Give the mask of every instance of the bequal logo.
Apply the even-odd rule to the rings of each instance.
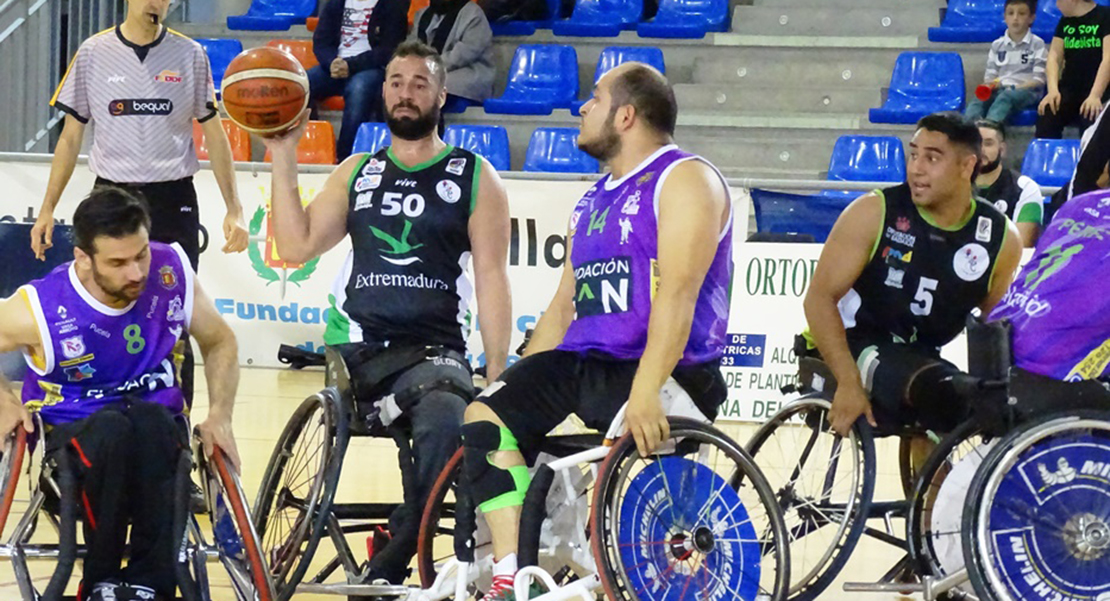
[[[266,205],[260,205],[254,214],[249,225],[250,241],[248,253],[251,264],[257,276],[265,280],[268,285],[275,282],[280,282],[280,297],[284,299],[287,284],[291,283],[299,287],[301,283],[308,280],[314,272],[319,261],[319,257],[303,264],[293,264],[282,259],[278,254]],[[266,234],[262,236],[263,223],[265,223]]]

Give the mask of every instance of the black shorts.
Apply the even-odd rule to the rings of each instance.
[[[543,440],[549,432],[571,414],[576,414],[588,427],[603,431],[607,429],[620,409],[627,401],[639,362],[615,360],[599,354],[582,355],[574,352],[553,350],[526,357],[509,368],[478,399],[493,410],[517,439],[521,450],[528,462],[532,463]],[[727,399],[727,389],[717,361],[693,366],[679,366],[672,374],[677,383],[689,394],[700,411],[711,420],[716,417],[720,405]]]
[[[901,427],[918,426],[942,432],[948,432],[968,416],[968,407],[966,401],[953,394],[944,397],[944,401],[911,398],[910,386],[921,371],[936,364],[947,366],[950,370],[929,370],[923,377],[938,377],[936,382],[916,382],[915,389],[921,387],[934,390],[952,387],[942,385],[941,379],[958,370],[954,365],[940,357],[939,353],[890,341],[872,344],[862,341],[849,340],[849,347],[860,371],[864,387],[870,395],[873,415],[884,433],[897,432]]]
[[[199,210],[196,192],[191,177],[171,181],[151,183],[135,184],[114,182],[97,177],[95,186],[109,185],[140,193],[147,202],[151,218],[150,240],[169,244],[176,243],[181,245],[195,272],[198,268],[200,249],[200,233]]]

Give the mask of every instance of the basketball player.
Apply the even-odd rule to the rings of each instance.
[[[130,601],[173,598],[176,585],[172,503],[178,455],[189,444],[178,422],[186,408],[172,351],[185,329],[194,336],[204,355],[210,405],[207,419],[198,425],[208,456],[218,445],[237,468],[239,461],[232,432],[232,410],[239,377],[236,338],[199,285],[182,247],[149,241],[150,219],[142,200],[120,187],[97,187],[74,212],[75,258],[0,302],[0,352],[23,350],[29,369],[22,391],[22,403],[12,395],[9,383],[0,378],[0,434],[5,436],[21,424],[29,433],[33,428],[30,412],[38,412],[45,425],[46,452],[52,456],[67,455],[69,466],[76,471],[87,548],[79,599]],[[131,527],[129,566],[120,571],[129,522]]]
[[[338,166],[314,200],[304,209],[298,196],[296,147],[308,117],[289,135],[264,140],[273,156],[273,219],[275,240],[281,257],[298,263],[323,254],[349,234],[353,248],[334,287],[325,340],[345,356],[359,399],[364,402],[424,385],[428,390],[398,423],[411,432],[415,464],[416,506],[401,506],[390,521],[393,539],[383,551],[376,551],[365,575],[368,582],[380,579],[402,584],[415,551],[420,518],[426,496],[458,443],[458,434],[466,404],[473,394],[470,370],[465,358],[470,319],[471,278],[468,267],[471,257],[488,378],[496,378],[506,366],[512,308],[506,267],[510,230],[506,193],[496,172],[486,159],[444,143],[437,134],[440,110],[446,98],[446,70],[439,54],[420,42],[402,43],[387,66],[383,98],[394,145],[373,154],[354,154]]]
[[[597,84],[593,97],[581,109],[579,148],[608,164],[610,172],[582,196],[570,218],[566,264],[557,292],[541,318],[527,348],[527,354],[467,408],[463,437],[465,469],[473,497],[490,525],[495,563],[493,585],[486,598],[497,600],[514,599],[511,588],[516,569],[516,547],[521,507],[529,482],[525,459],[533,459],[545,434],[573,412],[589,426],[605,431],[622,405],[627,404],[625,420],[641,454],[646,456],[668,437],[669,428],[660,398],[661,387],[674,379],[707,418],[713,419],[728,393],[719,369],[729,312],[732,212],[727,185],[718,170],[703,159],[680,150],[673,141],[677,112],[673,90],[661,73],[642,63],[626,63],[606,73]]]

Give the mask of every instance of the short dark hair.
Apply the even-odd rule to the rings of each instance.
[[[410,40],[401,43],[396,49],[389,62],[401,58],[416,57],[427,60],[431,60],[436,66],[436,75],[440,86],[446,85],[446,67],[442,57],[436,49],[429,45],[417,40]]]
[[[629,105],[633,106],[638,117],[642,119],[653,129],[668,136],[674,136],[677,118],[677,105],[673,89],[665,77],[657,70],[645,64],[634,63],[615,78],[610,87],[611,103],[614,111],[619,106]]]
[[[1006,0],[1004,4],[1004,8],[1009,6],[1013,4],[1025,4],[1028,8],[1031,14],[1035,15],[1037,11],[1037,0]],[[1045,1],[1054,1],[1052,0],[1042,0]]]
[[[969,152],[977,156],[980,154],[982,142],[981,134],[976,123],[958,112],[949,111],[930,114],[922,118],[917,122],[915,130],[923,129],[944,134],[952,143],[964,148]]]
[[[90,256],[96,255],[95,240],[99,237],[121,238],[135,234],[141,229],[150,230],[150,217],[146,202],[141,195],[116,186],[103,185],[94,187],[92,191],[79,205],[73,215],[73,227],[74,245]]]
[[[1001,123],[997,121],[986,119],[980,119],[975,122],[977,127],[990,129],[998,132],[999,136],[1002,141],[1005,141],[1006,135],[1005,126]]]

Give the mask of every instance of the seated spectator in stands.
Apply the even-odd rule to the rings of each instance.
[[[469,0],[431,0],[430,5],[416,13],[409,39],[423,42],[435,48],[443,58],[447,71],[447,88],[449,99],[453,96],[476,102],[484,101],[492,95],[495,75],[493,60],[492,31],[485,15],[479,6]]]
[[[1007,32],[991,44],[983,83],[992,88],[992,95],[987,101],[973,100],[967,107],[966,114],[969,118],[976,119],[986,118],[999,123],[1005,123],[1012,115],[1034,105],[1043,93],[1046,80],[1045,73],[1047,54],[1046,44],[1041,38],[1030,31],[1036,12],[1036,0],[1006,0],[1004,18],[1007,26]]]
[[[976,183],[978,195],[991,203],[1017,225],[1024,247],[1034,247],[1040,234],[1043,217],[1043,197],[1038,184],[1030,178],[1002,165],[1006,155],[1005,129],[1001,123],[980,119],[977,123],[982,139],[981,155]]]
[[[1047,94],[1038,107],[1039,117],[1036,128],[1036,138],[1061,138],[1064,127],[1079,119],[1082,129],[1090,126],[1101,110],[1106,99],[1110,80],[1110,59],[1106,58],[1110,50],[1110,8],[1096,5],[1093,0],[1055,0],[1063,15],[1058,24],[1050,46],[1046,68]]]
[[[337,157],[340,162],[350,155],[359,124],[368,121],[381,120],[379,116],[385,67],[398,45],[404,40],[407,29],[408,2],[397,0],[329,0],[320,11],[318,24],[313,36],[313,49],[319,64],[308,71],[311,99],[314,103],[331,96],[343,95],[345,107],[337,145]]]

